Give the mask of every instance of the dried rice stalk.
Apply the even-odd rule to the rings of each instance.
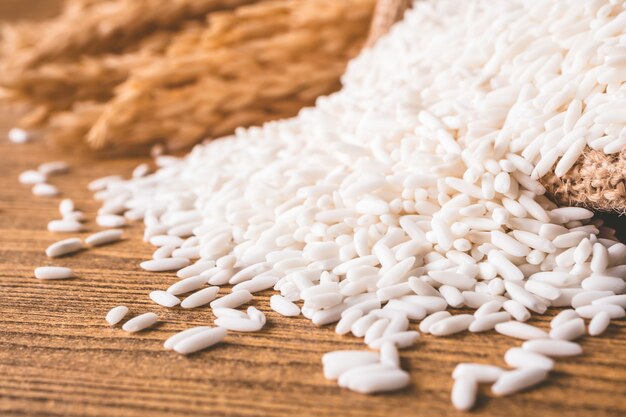
[[[166,57],[133,72],[132,76],[117,89],[115,98],[103,107],[101,116],[87,133],[88,143],[94,148],[112,152],[147,146],[159,141],[165,142],[173,149],[190,146],[205,137],[215,137],[231,133],[236,127],[263,123],[268,120],[294,116],[301,107],[313,104],[317,96],[338,90],[340,77],[348,60],[358,52],[366,34],[375,0],[301,0],[297,1],[279,0],[239,8],[234,11],[212,15],[209,28],[203,35],[199,45],[180,42],[173,43]],[[53,119],[53,136],[60,142],[75,142],[75,136],[85,133],[80,129],[90,125],[93,115],[92,111],[67,114]]]
[[[550,195],[561,205],[576,206],[583,206],[598,211],[615,212],[621,214],[626,214],[626,147],[619,153],[608,155],[603,152],[587,148],[574,165],[561,179],[554,174],[554,168],[546,175],[539,180]],[[367,44],[372,44],[381,36],[388,32],[391,26],[401,18],[406,10],[410,5],[410,1],[398,0],[378,0],[369,38]]]
[[[30,103],[45,103],[49,111],[70,109],[75,102],[90,101],[103,102],[112,98],[114,88],[128,78],[133,69],[148,65],[155,60],[161,58],[174,38],[181,35],[177,32],[158,31],[141,41],[138,51],[116,55],[110,54],[77,57],[76,61],[65,61],[46,63],[38,66],[17,71],[8,71],[0,78],[0,82],[9,90],[15,101],[24,101]],[[198,32],[201,25],[197,23],[189,23],[182,33],[193,32]]]
[[[21,49],[19,56],[12,60],[10,68],[31,68],[44,62],[75,59],[76,55],[95,55],[105,53],[117,53],[130,50],[148,35],[160,30],[178,30],[186,21],[195,19],[202,20],[210,12],[229,9],[254,1],[252,0],[137,0],[130,1],[108,0],[73,0],[68,3],[61,16],[47,24],[34,26],[40,28],[39,37],[33,34],[27,34],[22,37],[22,43],[29,39],[32,47],[27,49]],[[8,45],[7,51],[18,52],[13,45]]]
[[[393,24],[402,19],[404,13],[410,6],[411,0],[379,0],[377,3],[366,44],[370,46],[378,39],[387,33]]]
[[[140,150],[156,141],[167,141],[172,148],[188,146],[207,136],[230,134],[237,126],[263,123],[268,120],[292,116],[303,106],[313,104],[316,97],[336,90],[348,59],[357,53],[367,32],[375,0],[281,0],[277,1],[245,0],[175,0],[143,20],[152,22],[152,32],[135,19],[142,9],[157,9],[161,0],[136,0],[137,6],[127,10],[125,0],[71,0],[63,15],[51,23],[32,24],[7,29],[2,54],[12,56],[19,51],[23,57],[8,60],[0,74],[0,83],[14,100],[24,100],[34,105],[34,110],[22,120],[21,126],[35,126],[49,119],[54,139],[73,148],[87,135],[91,146],[110,151]],[[232,9],[241,3],[258,3],[220,14],[211,13],[208,27],[197,17],[215,8]],[[52,33],[63,28],[59,46],[35,41],[41,33]],[[110,21],[110,30],[103,30],[98,24],[103,13],[126,14]],[[202,14],[184,13],[192,4],[197,11],[202,5]],[[156,16],[171,16],[159,21]],[[88,44],[81,42],[95,36]]]
[[[146,65],[164,54],[173,39],[180,38],[190,42],[192,38],[197,41],[208,13],[219,10],[226,10],[260,0],[177,0],[164,2],[160,0],[70,0],[59,17],[48,22],[20,24],[3,27],[0,55],[0,84],[8,90],[8,94],[13,100],[42,105],[49,111],[68,109],[77,101],[106,101],[112,97],[114,87],[126,79],[133,68]],[[44,120],[46,115],[37,110],[38,117],[28,116],[28,120],[22,121],[22,125]]]

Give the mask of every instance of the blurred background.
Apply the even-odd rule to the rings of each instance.
[[[314,105],[316,97],[337,91],[348,61],[359,53],[367,38],[376,0],[123,0],[4,0],[0,5],[0,14],[3,20],[0,37],[0,101],[19,107],[24,113],[16,125],[23,129],[44,129],[46,139],[69,151],[88,152],[100,156],[143,154],[153,145],[160,144],[170,151],[185,150],[202,140],[232,134],[235,128],[293,116],[303,107]]]
[[[62,4],[62,0],[2,0],[0,3],[0,20],[7,21],[12,21],[24,19],[35,20],[39,20],[51,17],[60,12]]]

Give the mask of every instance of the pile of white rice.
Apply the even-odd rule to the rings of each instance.
[[[329,353],[324,359],[324,374],[346,388],[365,393],[401,389],[410,383],[410,376],[400,368],[397,349],[412,346],[421,332],[445,337],[461,331],[495,331],[527,341],[504,356],[511,370],[484,364],[461,364],[454,373],[453,404],[460,409],[472,408],[478,383],[491,383],[495,395],[506,395],[543,381],[555,363],[550,357],[582,354],[579,344],[570,340],[604,331],[610,320],[623,317],[626,304],[626,247],[585,208],[557,208],[544,194],[538,179],[551,170],[563,176],[587,146],[613,154],[626,146],[626,2],[604,0],[433,0],[416,2],[403,21],[386,36],[350,64],[339,93],[318,99],[315,107],[302,110],[296,118],[236,131],[236,135],[197,146],[186,159],[158,156],[159,170],[151,175],[101,182],[96,197],[104,201],[104,213],[124,212],[146,223],[146,239],[160,247],[155,259],[141,265],[148,270],[179,269],[178,276],[187,280],[151,295],[161,305],[177,306],[183,293],[198,290],[183,307],[197,307],[214,299],[217,291],[205,287],[237,284],[230,299],[212,301],[217,325],[232,331],[259,331],[266,318],[253,309],[248,313],[230,311],[253,297],[248,294],[274,287],[271,308],[286,316],[302,315],[318,325],[336,325],[338,333],[364,337],[370,351]],[[225,333],[197,328],[167,344],[187,342],[176,350],[188,353],[221,340]],[[551,332],[524,323],[532,313],[543,314],[548,307],[573,307],[555,318]],[[465,308],[451,315],[446,308]]]

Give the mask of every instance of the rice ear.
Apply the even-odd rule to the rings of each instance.
[[[6,72],[0,71],[0,85],[6,86],[15,99],[31,103],[47,110],[38,118],[31,118],[30,124],[48,124],[54,141],[68,148],[86,150],[85,146],[67,146],[85,141],[99,156],[143,151],[155,143],[164,143],[171,149],[189,148],[200,140],[232,133],[235,127],[261,124],[267,121],[294,116],[303,107],[314,104],[316,97],[336,91],[348,60],[357,54],[363,44],[376,0],[272,0],[176,0],[164,3],[160,0],[138,0],[127,11],[125,0],[70,0],[69,5],[60,17],[29,31],[61,31],[57,44],[14,41],[12,46],[21,57],[8,63]],[[94,33],[105,6],[124,14],[109,22],[111,33]],[[149,16],[142,16],[137,23],[132,18],[141,7],[150,9]],[[140,24],[155,19],[154,30],[143,30]],[[117,46],[116,30],[127,41]],[[93,36],[88,45],[80,42]],[[77,22],[70,28],[67,22]]]
[[[147,145],[165,141],[171,149],[186,148],[204,138],[217,137],[232,133],[236,127],[262,124],[267,121],[294,116],[304,106],[312,105],[318,96],[331,93],[339,88],[339,79],[349,59],[358,52],[366,34],[374,2],[370,0],[350,0],[342,2],[327,0],[306,0],[298,2],[278,1],[257,4],[214,15],[211,20],[215,25],[208,28],[201,41],[199,50],[186,54],[179,43],[172,47],[175,52],[133,72],[129,79],[118,87],[114,98],[105,105],[104,111],[87,134],[87,141],[93,149],[122,148],[128,145]]]

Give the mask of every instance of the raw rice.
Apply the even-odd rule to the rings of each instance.
[[[52,161],[50,162],[46,162],[39,165],[38,170],[40,172],[47,176],[50,176],[67,173],[69,170],[69,164],[64,161]]]
[[[351,378],[343,385],[352,390],[364,394],[370,394],[379,392],[394,391],[405,387],[409,384],[410,380],[409,374],[402,370],[391,367],[378,370],[374,372],[369,372],[365,369],[360,373],[354,373]]]
[[[584,321],[582,318],[574,318],[553,328],[552,329],[549,334],[551,338],[555,339],[568,340],[574,340],[580,338],[586,334],[586,329]]]
[[[83,212],[75,210],[62,216],[63,220],[67,220],[71,221],[82,222],[86,221],[86,218]]]
[[[471,409],[475,402],[477,393],[478,385],[475,379],[468,376],[460,376],[459,378],[455,379],[452,391],[451,398],[453,406],[458,410],[463,411],[467,411]]]
[[[589,335],[594,336],[598,336],[602,334],[608,327],[610,323],[611,319],[609,313],[605,312],[606,311],[601,311],[594,316],[591,320],[589,324],[588,329]]]
[[[59,204],[59,213],[63,216],[67,215],[75,211],[75,206],[73,200],[72,200],[68,198],[64,198]]]
[[[582,318],[591,319],[597,314],[604,311],[609,315],[611,319],[617,319],[625,317],[625,309],[619,305],[609,304],[597,304],[595,305],[589,305],[580,307],[576,309],[577,314]]]
[[[452,374],[452,378],[456,380],[463,377],[469,377],[480,383],[494,383],[505,371],[505,370],[497,366],[485,364],[471,363],[460,363],[455,368]]]
[[[579,317],[575,310],[571,309],[567,309],[560,312],[552,319],[549,326],[553,329],[557,327],[566,322]]]
[[[272,295],[270,298],[270,307],[275,311],[283,316],[288,317],[294,317],[300,315],[300,308],[292,302],[286,299],[280,295]]]
[[[325,353],[322,357],[322,362],[324,370],[324,376],[326,379],[335,380],[342,374],[351,369],[367,365],[379,363],[379,356],[376,352],[358,351],[354,351],[336,351]]]
[[[250,319],[257,321],[263,325],[265,325],[267,320],[267,319],[264,313],[253,306],[249,306],[247,310],[247,314]]]
[[[418,332],[409,330],[405,331],[396,333],[389,335],[384,335],[368,344],[371,349],[379,349],[386,343],[392,343],[399,349],[406,348],[411,346],[416,343],[420,336]]]
[[[340,92],[317,100],[316,107],[303,109],[296,118],[236,131],[234,135],[197,146],[186,158],[158,155],[154,175],[141,166],[130,181],[108,176],[89,185],[103,203],[99,218],[123,219],[128,209],[147,226],[143,238],[161,249],[140,267],[149,271],[176,271],[179,278],[201,277],[175,284],[168,293],[199,289],[203,279],[211,285],[233,285],[233,292],[215,300],[219,287],[203,288],[181,301],[184,309],[210,304],[217,316],[222,308],[236,308],[253,300],[253,292],[274,288],[270,308],[285,316],[304,316],[318,326],[335,324],[336,333],[361,337],[373,352],[336,355],[346,365],[323,365],[341,386],[363,394],[405,388],[411,380],[390,352],[416,344],[420,334],[409,328],[409,321],[421,321],[419,330],[437,336],[494,328],[499,333],[527,341],[504,356],[508,363],[521,368],[509,371],[468,364],[456,372],[453,402],[458,409],[469,409],[474,401],[477,382],[493,382],[494,395],[508,395],[544,381],[555,357],[582,355],[581,345],[565,340],[580,337],[584,317],[592,320],[594,333],[603,331],[610,320],[624,317],[623,297],[626,290],[626,249],[614,243],[614,230],[590,219],[594,213],[583,208],[558,207],[547,198],[539,180],[555,166],[556,176],[565,175],[588,146],[612,153],[623,146],[623,71],[615,71],[613,51],[623,35],[624,15],[619,2],[591,2],[493,0],[441,0],[416,2],[400,24],[350,64]],[[179,340],[173,347],[181,353],[191,353],[224,339],[225,329],[208,329]],[[250,316],[219,316],[215,323],[239,331],[260,330],[264,321],[258,310],[250,309]],[[550,333],[522,322],[550,307],[575,308],[552,320]],[[479,309],[475,314],[449,315],[448,307]]]
[[[122,327],[123,330],[127,332],[132,333],[144,330],[154,325],[158,320],[158,316],[154,313],[148,312],[135,317],[127,321]]]
[[[106,315],[105,319],[110,326],[112,326],[118,323],[125,317],[129,310],[127,306],[118,306],[111,309]]]
[[[167,258],[170,258],[173,252],[176,248],[175,246],[171,245],[167,245],[157,248],[153,253],[152,258],[155,260]]]
[[[193,276],[200,275],[206,271],[214,267],[214,262],[212,261],[200,260],[195,263],[183,268],[178,270],[176,275],[180,278],[188,278]]]
[[[474,319],[473,315],[467,314],[460,314],[445,318],[436,322],[429,327],[429,333],[436,336],[445,336],[454,334],[468,329],[468,328]]]
[[[16,144],[22,144],[28,142],[30,139],[28,132],[22,129],[16,128],[11,128],[8,133],[8,137],[10,141]]]
[[[239,290],[226,295],[222,297],[211,302],[210,307],[214,309],[222,307],[235,308],[240,306],[252,300],[253,296],[249,291],[245,290]]]
[[[394,344],[390,342],[382,343],[380,350],[379,355],[380,353],[380,359],[381,363],[399,368],[400,366],[400,360],[399,353],[397,348]]]
[[[263,326],[262,322],[248,318],[228,317],[220,317],[215,320],[215,324],[218,326],[229,330],[241,332],[255,332],[261,330]]]
[[[528,340],[522,344],[522,348],[534,352],[553,357],[559,357],[576,356],[582,354],[582,348],[578,343],[563,340],[545,339],[536,339],[534,340]]]
[[[199,289],[206,285],[207,281],[205,277],[199,275],[186,278],[181,280],[175,283],[168,287],[167,292],[174,295],[178,295],[188,293]]]
[[[85,238],[85,243],[90,246],[95,247],[105,245],[119,241],[122,237],[124,231],[117,229],[111,229],[95,233]]]
[[[48,231],[52,232],[63,233],[73,233],[80,232],[84,230],[84,226],[80,222],[73,220],[67,220],[53,220],[49,222],[47,227]]]
[[[54,197],[59,196],[60,192],[57,187],[53,185],[45,183],[37,183],[33,186],[32,191],[33,195],[37,196],[48,197]]]
[[[526,367],[506,372],[501,375],[496,382],[492,385],[491,390],[496,396],[506,396],[531,387],[541,382],[547,378],[548,372],[547,370],[537,367]]]
[[[150,299],[156,303],[162,306],[170,308],[180,304],[180,299],[172,294],[165,291],[158,290],[152,291],[149,295]]]
[[[198,327],[193,327],[182,331],[175,334],[171,336],[165,341],[163,345],[165,350],[172,350],[175,345],[179,342],[186,338],[203,331],[212,328],[208,326],[196,326]]]
[[[183,268],[189,264],[189,260],[185,258],[162,258],[164,259],[151,260],[145,261],[140,264],[141,268],[147,271],[154,272],[159,272],[177,270]]]
[[[512,367],[517,368],[536,367],[550,371],[554,366],[554,361],[546,356],[520,348],[512,348],[507,350],[504,356],[504,359],[507,364]]]
[[[99,226],[107,228],[118,228],[126,226],[126,219],[122,216],[117,215],[113,214],[101,214],[96,217],[96,222]]]
[[[493,329],[498,323],[509,321],[511,318],[510,314],[506,312],[494,312],[496,313],[487,314],[476,318],[472,321],[468,327],[469,332],[481,332]]]
[[[34,274],[36,278],[41,279],[49,280],[50,279],[66,279],[74,277],[74,273],[72,269],[64,267],[50,266],[44,267],[39,267],[35,269]]]
[[[526,340],[546,338],[549,337],[547,333],[539,328],[528,324],[515,321],[509,321],[496,324],[494,329],[499,333],[508,336],[520,339]]]
[[[219,327],[217,328],[209,328],[205,330],[194,332],[190,335],[186,333],[185,337],[175,343],[172,348],[175,352],[185,355],[194,353],[212,346],[222,341],[227,336],[227,330]]]
[[[451,317],[451,314],[447,311],[439,311],[433,313],[426,317],[420,322],[419,329],[422,333],[429,333],[432,326],[439,321]]]
[[[592,305],[610,304],[617,305],[622,306],[620,307],[626,308],[626,294],[622,294],[620,295],[608,295],[604,297],[600,298],[598,298],[592,301]]]
[[[47,182],[47,177],[44,173],[34,170],[28,170],[23,172],[19,174],[18,180],[21,184],[28,185],[33,185]]]
[[[211,310],[216,318],[226,317],[235,318],[242,318],[246,319],[250,317],[244,312],[236,309],[224,307],[219,307]]]
[[[186,308],[196,308],[207,304],[214,300],[216,296],[219,291],[219,287],[213,286],[198,291],[186,297],[181,303],[181,307]]]

